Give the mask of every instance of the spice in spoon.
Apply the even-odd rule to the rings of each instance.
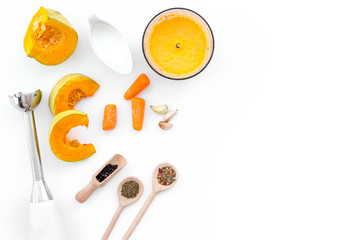
[[[139,184],[135,181],[131,180],[126,182],[122,185],[121,194],[123,196],[129,199],[130,198],[134,198],[138,195],[139,191]]]
[[[118,165],[107,164],[100,172],[96,177],[96,179],[100,182],[102,182],[115,171],[118,167]]]
[[[157,176],[158,181],[161,185],[165,185],[166,186],[171,185],[174,181],[175,183],[176,178],[176,174],[175,170],[172,167],[168,166],[164,166],[166,167],[159,168]]]

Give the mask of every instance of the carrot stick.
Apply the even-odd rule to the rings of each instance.
[[[141,74],[134,82],[129,88],[124,95],[124,98],[127,100],[129,100],[136,96],[139,93],[144,89],[150,84],[150,80],[149,79],[145,74]]]
[[[144,117],[145,105],[145,100],[140,98],[133,97],[131,100],[132,112],[132,117],[133,129],[136,130],[140,131],[142,129]]]
[[[103,130],[110,130],[115,128],[117,123],[117,109],[115,104],[109,104],[105,106],[104,113],[103,125],[102,126]]]

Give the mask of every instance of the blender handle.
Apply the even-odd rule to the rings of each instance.
[[[32,203],[30,205],[30,240],[66,240],[65,234],[60,216],[55,203],[53,199],[48,201]]]

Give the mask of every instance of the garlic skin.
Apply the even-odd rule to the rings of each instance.
[[[155,112],[159,114],[165,114],[168,110],[168,109],[167,105],[160,105],[156,106],[150,105],[151,109]]]
[[[167,112],[164,116],[164,120],[165,122],[169,122],[176,114],[178,110],[178,109],[174,111],[171,111]]]
[[[167,130],[173,127],[173,124],[170,123],[165,121],[160,121],[159,123],[159,127],[164,130]]]

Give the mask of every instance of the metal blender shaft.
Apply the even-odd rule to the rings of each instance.
[[[30,158],[33,177],[33,185],[31,197],[31,202],[40,202],[49,200],[54,199],[47,185],[44,180],[41,160],[36,128],[35,122],[34,111],[31,111],[23,113],[28,146]]]
[[[37,135],[35,122],[34,113],[33,111],[29,111],[31,112],[27,112],[23,113],[24,120],[28,146],[31,163],[33,177],[34,181],[39,181],[43,179],[43,173],[42,166],[39,149]]]
[[[33,109],[40,103],[42,94],[40,90],[34,91],[36,92],[26,94],[20,92],[9,96],[11,102],[14,107],[23,112],[28,148],[30,156],[32,172],[33,176],[33,185],[31,197],[31,202],[33,203],[46,201],[54,199],[49,189],[44,180],[41,160],[36,128],[34,113]]]

